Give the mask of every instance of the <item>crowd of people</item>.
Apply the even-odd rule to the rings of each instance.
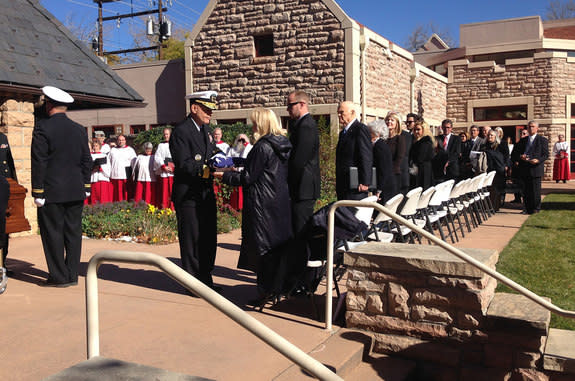
[[[239,134],[231,145],[223,142],[221,129],[210,127],[212,112],[218,108],[216,91],[204,91],[188,95],[190,111],[187,117],[173,128],[163,129],[163,141],[155,148],[148,142],[144,144],[140,155],[126,143],[126,137],[120,134],[114,142],[106,142],[103,132],[97,131],[89,146],[85,129],[67,118],[65,111],[74,98],[60,89],[45,87],[47,117],[35,127],[32,145],[32,194],[38,210],[39,226],[49,271],[45,286],[64,287],[77,284],[81,242],[81,217],[83,205],[127,200],[144,201],[162,208],[175,208],[182,268],[212,289],[222,291],[212,280],[217,244],[216,178],[236,188],[236,198],[242,206],[242,240],[238,267],[255,272],[260,293],[257,303],[290,288],[307,265],[306,226],[312,217],[320,191],[319,135],[316,122],[309,112],[310,98],[304,91],[294,91],[287,96],[286,105],[290,119],[287,138],[278,117],[271,109],[255,108],[250,116],[254,139],[253,146],[246,134]],[[536,213],[540,207],[541,180],[549,153],[547,139],[538,134],[538,123],[530,120],[517,143],[512,137],[505,137],[501,128],[471,126],[468,133],[453,134],[453,122],[447,118],[441,125],[441,134],[434,136],[429,125],[416,114],[409,113],[403,121],[398,112],[391,112],[382,120],[375,120],[366,125],[359,121],[353,102],[345,101],[338,105],[337,114],[341,130],[335,151],[336,193],[339,200],[360,200],[375,192],[382,204],[395,195],[417,187],[425,189],[445,180],[453,179],[457,181],[490,171],[497,172],[493,184],[494,206],[499,208],[507,180],[518,184],[518,202],[522,196],[526,214]],[[562,134],[552,150],[555,160],[553,179],[564,182],[569,179],[567,144]],[[9,147],[0,133],[0,155],[9,154]],[[13,165],[8,168],[1,167],[4,177],[16,177]],[[2,249],[6,253],[7,239],[1,239]]]

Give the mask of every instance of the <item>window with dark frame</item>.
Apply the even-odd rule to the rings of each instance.
[[[274,45],[273,34],[268,34],[264,35],[260,35],[254,36],[254,41],[255,55],[256,57],[273,56],[274,54]]]
[[[475,122],[488,121],[513,120],[527,120],[527,105],[513,105],[511,106],[485,107],[478,107],[473,109],[473,118]]]

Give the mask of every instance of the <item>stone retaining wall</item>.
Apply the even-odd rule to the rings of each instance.
[[[540,367],[549,321],[549,312],[523,297],[509,294],[495,294],[496,280],[436,246],[397,244],[371,242],[345,254],[345,263],[348,267],[346,327],[372,331],[375,341],[374,352],[394,354],[418,360],[420,372],[430,379],[453,380],[506,380],[527,373],[545,376]],[[495,250],[463,249],[466,253],[490,268],[494,269],[499,256]]]

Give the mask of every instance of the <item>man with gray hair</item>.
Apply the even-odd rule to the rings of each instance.
[[[336,149],[336,191],[338,200],[360,200],[367,197],[369,186],[372,182],[372,171],[373,155],[369,132],[366,126],[358,120],[356,111],[352,102],[348,101],[344,101],[339,104],[337,112],[341,129]],[[350,167],[356,167],[358,174],[358,187],[353,189],[350,186]]]
[[[529,121],[527,128],[529,136],[522,138],[515,146],[512,153],[512,162],[519,168],[519,177],[523,180],[524,188],[524,193],[525,213],[530,214],[539,212],[541,204],[541,179],[544,174],[544,162],[548,159],[549,153],[548,140],[544,137],[537,134],[539,126],[537,122],[533,121]]]

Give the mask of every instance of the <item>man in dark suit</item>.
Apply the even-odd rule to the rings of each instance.
[[[4,180],[7,178],[11,178],[17,181],[15,167],[8,140],[6,135],[0,132],[0,177]],[[3,253],[3,263],[5,267],[5,260],[8,254],[9,238],[8,234],[5,233],[5,225],[6,211],[7,207],[0,203],[0,249]],[[10,191],[8,183],[4,181],[6,188],[6,193],[4,194],[7,202]]]
[[[474,176],[471,160],[471,151],[474,150],[478,151],[483,141],[479,136],[479,129],[477,125],[472,125],[469,129],[469,139],[461,145],[460,175],[460,178],[463,179],[470,178]]]
[[[287,109],[291,120],[288,128],[290,141],[292,145],[292,149],[289,160],[288,182],[292,204],[292,222],[296,236],[300,233],[306,223],[313,213],[315,203],[320,194],[319,139],[319,135],[316,122],[310,114],[308,109],[309,97],[304,91],[294,91],[287,97]]]
[[[197,278],[206,285],[217,291],[222,289],[213,284],[212,273],[215,262],[217,242],[217,217],[216,202],[213,187],[213,179],[208,166],[208,161],[216,150],[209,125],[213,110],[217,109],[217,93],[213,91],[191,93],[187,97],[190,101],[190,113],[186,119],[174,127],[169,144],[171,154],[174,165],[174,178],[172,196],[177,218],[179,243],[183,269]]]
[[[443,134],[437,137],[437,153],[434,159],[434,163],[436,178],[442,181],[452,179],[456,180],[459,175],[459,157],[461,153],[461,139],[456,135],[452,134],[452,121],[446,118],[442,123],[442,128]]]
[[[524,200],[526,213],[531,214],[539,212],[541,204],[541,179],[544,174],[544,162],[548,159],[549,153],[548,141],[545,137],[537,135],[538,129],[538,123],[534,121],[529,121],[527,128],[529,136],[522,138],[515,146],[512,153],[512,162],[519,168],[519,177],[523,180],[524,190]]]
[[[357,120],[353,103],[349,101],[344,101],[339,104],[338,109],[338,117],[341,130],[336,149],[336,192],[338,200],[348,199],[349,200],[360,200],[367,197],[369,186],[372,182],[372,170],[373,156],[370,135],[367,127],[362,123]],[[356,189],[351,189],[350,184],[350,167],[357,167],[358,171],[358,185]]]
[[[400,165],[400,173],[401,183],[399,187],[401,194],[407,194],[410,188],[409,161],[411,147],[413,143],[413,139],[412,130],[416,123],[420,119],[418,115],[414,113],[408,113],[406,117],[405,126],[402,130],[401,134],[405,142],[405,155]]]
[[[85,128],[69,119],[66,115],[67,106],[73,102],[73,98],[66,92],[51,86],[45,86],[42,90],[45,96],[45,105],[48,118],[40,121],[34,129],[31,150],[32,194],[35,203],[38,208],[38,222],[49,273],[48,279],[41,286],[66,287],[78,284],[78,266],[80,262],[82,238],[82,213],[84,200],[91,190],[90,182],[92,166],[92,161],[88,146],[88,138]]]

